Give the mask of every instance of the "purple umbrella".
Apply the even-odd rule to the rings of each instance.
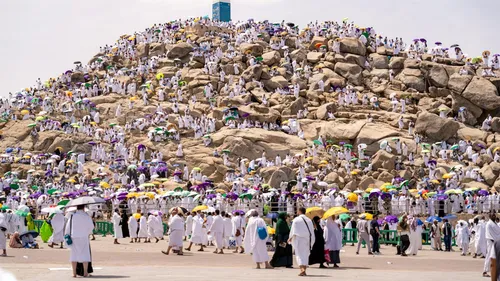
[[[144,150],[146,148],[145,145],[141,144],[140,144],[137,146],[138,150]]]
[[[180,171],[175,171],[174,174],[174,176],[178,176],[182,175],[182,172]]]
[[[241,210],[235,210],[234,212],[233,210],[233,215],[238,215],[245,214],[245,212]]]
[[[238,199],[238,194],[237,194],[233,192],[230,192],[226,194],[226,198],[234,200]]]
[[[439,195],[438,197],[437,195],[437,200],[442,201],[446,200],[448,197],[447,195]]]
[[[146,172],[147,170],[148,169],[144,166],[139,166],[137,169],[137,171],[142,172]]]
[[[393,215],[389,215],[385,217],[384,220],[389,223],[396,223],[398,222],[398,218],[395,216]]]
[[[489,194],[489,192],[485,190],[479,190],[478,193],[479,196],[488,196]]]
[[[423,42],[427,42],[427,40],[423,38],[421,38],[420,41]]]
[[[389,193],[384,193],[382,194],[381,194],[380,198],[383,200],[389,199],[393,196]]]
[[[310,181],[316,180],[315,179],[315,178],[311,176],[306,176],[306,179]]]
[[[442,45],[442,43],[440,42],[435,42],[436,45]]]
[[[93,145],[96,145],[96,142],[92,141],[87,144]]]
[[[207,197],[207,199],[215,199],[217,197],[216,194],[208,194]]]
[[[299,194],[295,194],[293,197],[293,200],[297,200],[298,198],[305,199],[305,198],[302,194],[298,193]]]
[[[371,199],[379,197],[381,195],[377,192],[372,192],[371,194],[370,192],[369,198]]]
[[[431,160],[427,162],[429,163],[427,164],[432,164],[436,165],[437,164],[436,160]]]
[[[318,194],[318,192],[314,191],[309,191],[308,194],[313,195],[314,195]]]
[[[241,117],[245,118],[250,116],[250,114],[249,113],[245,113],[241,115],[243,116]]]

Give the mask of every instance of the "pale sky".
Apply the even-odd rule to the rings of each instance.
[[[120,35],[142,30],[155,23],[165,22],[175,19],[211,15],[211,0],[21,0],[0,0],[0,33],[3,37],[0,46],[0,97],[33,85],[38,76],[44,81],[72,68],[74,60],[86,62],[99,51],[99,46],[113,43]],[[247,20],[247,19],[294,22],[302,26],[311,21],[340,20],[346,16],[360,26],[373,26],[376,31],[391,38],[402,37],[408,43],[414,38],[424,37],[430,42],[440,41],[449,46],[456,43],[460,45],[465,53],[471,56],[477,56],[487,49],[493,53],[500,53],[499,22],[496,18],[500,9],[500,1],[496,0],[473,1],[469,0],[354,0],[346,1],[332,0],[232,0],[232,20]]]

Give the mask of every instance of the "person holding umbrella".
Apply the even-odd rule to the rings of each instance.
[[[73,277],[77,277],[77,263],[83,263],[83,276],[87,277],[89,273],[89,263],[91,262],[90,243],[89,236],[93,233],[94,225],[91,218],[85,211],[85,204],[76,205],[77,211],[71,215],[65,229],[65,239],[69,249],[70,249],[70,261],[72,265]]]

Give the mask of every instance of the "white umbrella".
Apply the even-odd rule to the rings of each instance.
[[[323,181],[322,181],[321,181],[317,183],[318,186],[322,186],[325,187],[329,185],[325,182]]]
[[[359,143],[359,148],[362,149],[366,149],[367,148],[367,144],[363,143],[361,143],[360,145]]]
[[[82,197],[74,199],[67,204],[66,207],[76,206],[81,205],[98,204],[105,203],[105,200],[101,198],[96,197],[84,196],[86,197]]]
[[[377,97],[372,97],[371,99],[370,97],[370,102],[374,103],[377,102],[378,98],[377,100]]]
[[[380,145],[380,149],[385,149],[387,147],[388,143],[388,142],[389,141],[385,140],[381,142]]]
[[[24,205],[20,205],[18,208],[18,210],[19,210],[23,212],[29,212],[30,210],[28,206]]]
[[[396,93],[394,92],[390,94],[390,99],[393,99],[396,95]]]
[[[215,208],[213,207],[208,207],[208,208],[202,211],[203,212],[208,213],[208,212],[212,213],[215,212]]]
[[[41,211],[43,213],[52,214],[59,213],[63,213],[63,211],[61,209],[52,207],[45,207],[47,208],[42,208]]]

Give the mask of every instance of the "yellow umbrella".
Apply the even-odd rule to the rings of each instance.
[[[351,175],[356,175],[359,173],[356,171],[351,171]]]
[[[74,179],[71,179],[67,180],[67,183],[76,183],[76,180]]]
[[[312,219],[317,216],[321,217],[323,216],[325,212],[322,208],[318,207],[311,207],[306,209],[306,216]]]
[[[328,161],[327,160],[323,160],[319,163],[322,164],[328,164]]]
[[[161,185],[161,182],[157,181],[154,181],[150,183],[153,183],[151,184],[157,185]]]
[[[110,188],[110,184],[106,182],[100,182],[99,186],[106,189],[109,188]]]
[[[267,226],[267,230],[268,234],[273,235],[277,232],[276,231],[275,228],[274,228]]]
[[[308,157],[304,159],[304,161],[308,161],[313,160],[313,157]]]
[[[336,216],[344,213],[348,213],[349,211],[349,210],[343,207],[333,207],[324,213],[324,214],[322,218],[325,219],[326,219],[334,215]]]
[[[204,205],[201,205],[196,207],[194,208],[193,208],[192,212],[202,211],[208,209],[208,206]]]
[[[441,183],[437,180],[431,180],[431,183],[437,184]]]
[[[365,213],[361,215],[365,215],[365,219],[368,220],[372,220],[373,218],[373,214],[368,213]]]
[[[348,201],[355,202],[359,201],[358,200],[358,196],[354,193],[349,193],[347,196]]]
[[[141,214],[137,213],[135,213],[134,212],[133,217],[137,220],[141,218]]]
[[[74,160],[69,160],[65,163],[67,164],[71,164],[74,163]]]
[[[372,192],[370,191],[374,188],[370,187],[366,189],[365,192],[370,193],[368,192]]]
[[[22,110],[21,113],[23,115],[29,114],[29,111],[27,110]]]
[[[442,178],[445,179],[449,179],[453,177],[453,174],[447,173],[445,174],[444,174]]]

